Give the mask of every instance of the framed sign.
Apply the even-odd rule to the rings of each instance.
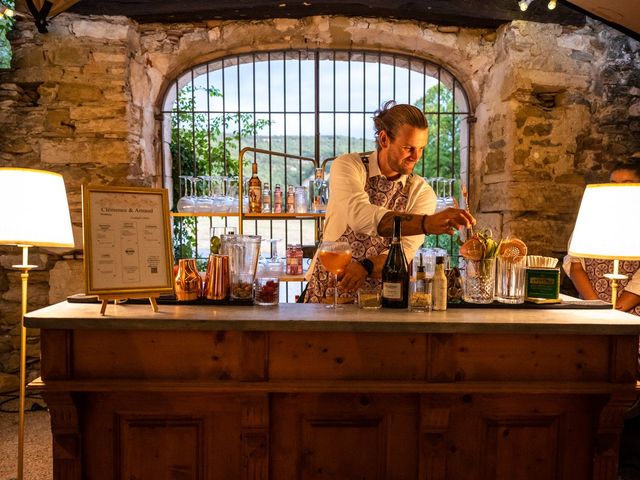
[[[82,186],[84,258],[86,294],[105,299],[148,297],[153,298],[161,294],[173,292],[173,271],[172,244],[169,216],[168,194],[166,189],[125,187]],[[151,300],[155,310],[155,300]]]

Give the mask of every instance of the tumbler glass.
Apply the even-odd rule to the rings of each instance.
[[[526,256],[519,257],[497,258],[496,287],[495,297],[500,303],[516,304],[524,302],[525,290]]]

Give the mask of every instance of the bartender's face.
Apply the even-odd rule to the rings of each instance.
[[[391,140],[386,131],[380,131],[378,140],[381,149],[380,156],[380,160],[381,173],[388,177],[392,177],[400,175],[409,175],[413,170],[416,163],[421,157],[428,140],[428,130],[416,128],[409,125],[403,125],[398,131],[395,139]]]
[[[621,169],[611,172],[610,179],[610,183],[640,183],[640,180],[633,170]]]

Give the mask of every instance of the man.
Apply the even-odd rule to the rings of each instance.
[[[603,275],[611,271],[612,260],[574,258],[567,255],[563,263],[563,268],[574,284],[581,298],[588,300],[600,299],[606,301],[611,301],[611,284]],[[624,280],[620,282],[621,288],[616,304],[616,309],[640,316],[640,261],[621,261],[619,265],[620,273],[630,276],[630,280]],[[628,162],[622,162],[617,164],[612,168],[609,180],[613,183],[640,183],[640,159],[632,159]]]
[[[469,228],[477,222],[466,210],[451,208],[435,213],[436,195],[423,178],[411,172],[421,156],[428,139],[428,125],[423,112],[417,107],[390,101],[374,116],[377,150],[369,155],[357,154],[344,154],[333,161],[330,172],[330,193],[323,233],[323,241],[346,241],[351,245],[353,260],[339,279],[338,292],[342,303],[353,301],[355,291],[365,283],[376,284],[379,280],[386,257],[393,227],[393,216],[402,215],[403,248],[409,262],[423,242],[424,234],[453,234],[457,228]],[[333,294],[333,279],[318,261],[313,261],[305,298],[306,302],[323,302]]]

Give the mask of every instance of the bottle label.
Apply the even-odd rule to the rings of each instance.
[[[383,282],[382,289],[382,297],[393,300],[403,300],[402,282]]]

